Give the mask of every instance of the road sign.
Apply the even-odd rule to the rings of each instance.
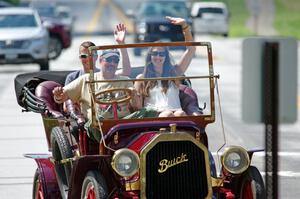
[[[251,123],[263,123],[263,112],[264,108],[263,97],[263,88],[265,81],[263,74],[264,65],[263,62],[263,47],[266,42],[277,42],[279,45],[278,60],[279,80],[278,84],[279,116],[279,123],[294,123],[297,119],[297,42],[294,38],[274,37],[258,37],[256,38],[248,38],[243,41],[242,48],[242,117],[244,121]]]

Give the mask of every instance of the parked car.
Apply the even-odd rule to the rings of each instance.
[[[10,7],[14,6],[14,5],[6,1],[4,1],[0,0],[0,8],[3,7]]]
[[[58,6],[56,9],[57,15],[60,20],[64,25],[69,27],[71,33],[73,32],[73,28],[75,20],[75,16],[72,15],[70,7],[66,6]]]
[[[48,70],[49,68],[48,50],[49,40],[49,35],[47,30],[42,24],[39,16],[37,12],[30,8],[22,8],[12,7],[10,8],[0,8],[0,64],[15,64],[34,63],[38,63],[40,67],[40,70]]]
[[[72,34],[71,32],[72,30],[70,26],[65,24],[59,17],[56,9],[56,4],[44,1],[31,1],[30,6],[37,10],[42,20],[44,26],[48,28],[50,37],[49,50],[49,58],[51,59],[55,59],[59,57],[62,52],[62,50],[70,47],[71,46],[72,38]]]
[[[162,0],[146,0],[141,2],[133,16],[134,20],[134,39],[135,43],[147,42],[151,42],[159,40],[164,41],[184,41],[184,37],[181,26],[173,25],[166,20],[165,17],[166,16],[180,17],[185,19],[190,26],[193,35],[193,28],[192,19],[190,16],[190,11],[188,5],[186,1],[180,0],[168,0],[170,1]],[[135,48],[134,54],[138,56],[141,55],[142,48]]]
[[[51,71],[44,73],[27,73],[18,75],[15,79],[16,96],[19,105],[25,110],[41,114],[49,150],[49,154],[27,154],[26,157],[33,158],[37,163],[37,169],[34,177],[33,190],[33,198],[38,199],[42,198],[97,199],[107,198],[112,199],[124,198],[133,199],[145,198],[150,199],[164,198],[181,199],[211,198],[226,199],[240,198],[245,199],[265,199],[265,191],[263,179],[258,169],[250,163],[253,153],[260,150],[246,150],[240,146],[231,146],[226,143],[222,143],[219,150],[222,156],[213,157],[209,145],[206,129],[207,125],[214,125],[216,114],[215,98],[216,80],[219,76],[214,74],[211,42],[194,42],[187,44],[197,47],[198,51],[205,52],[200,58],[194,57],[187,71],[186,76],[153,78],[151,80],[174,80],[190,79],[192,87],[179,85],[180,104],[188,115],[179,117],[156,117],[124,119],[118,117],[118,103],[129,103],[131,96],[131,90],[127,88],[113,88],[99,91],[93,90],[104,81],[95,81],[93,73],[89,77],[89,88],[92,105],[91,110],[92,115],[91,124],[100,140],[93,139],[91,135],[87,133],[81,122],[82,115],[78,113],[71,114],[65,111],[61,105],[54,102],[52,91],[54,87],[64,84],[65,78],[70,71]],[[124,48],[160,46],[165,47],[186,45],[184,42],[174,43],[127,44]],[[131,79],[124,79],[120,81],[137,81],[136,74],[142,73],[144,68],[136,66],[138,60],[132,59],[132,70]],[[97,114],[98,107],[112,111],[114,118],[106,119]],[[91,49],[90,56],[96,52],[109,48],[119,48],[119,44],[112,46],[98,46]],[[220,135],[216,135],[210,144],[224,140],[225,133],[220,129]],[[198,107],[206,101],[207,107]],[[220,165],[215,164],[215,158],[219,159]],[[108,80],[115,83],[120,84],[119,80]],[[143,79],[138,81],[149,81],[149,78]],[[177,53],[171,50],[170,54]],[[185,109],[191,105],[190,109]]]
[[[195,32],[200,33],[205,33],[220,34],[224,36],[225,37],[227,37],[229,33],[229,12],[227,7],[225,3],[221,2],[195,2],[192,7],[191,11],[191,15],[193,18],[194,28]]]

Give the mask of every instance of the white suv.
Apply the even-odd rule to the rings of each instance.
[[[12,7],[10,8],[0,8],[0,64],[11,64],[34,63],[38,63],[40,67],[40,70],[49,70],[48,48],[49,40],[49,34],[46,28],[42,24],[39,16],[36,11],[31,8]]]
[[[194,31],[198,33],[207,33],[220,34],[226,37],[228,36],[229,28],[229,13],[226,5],[222,2],[195,2],[192,7],[191,12],[191,16],[193,17]]]

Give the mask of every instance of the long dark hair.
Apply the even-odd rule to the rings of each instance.
[[[163,69],[161,77],[172,77],[177,76],[175,68],[175,66],[172,62],[169,51],[168,47],[160,47],[163,48],[166,53],[165,60],[163,65]],[[153,64],[151,60],[151,54],[153,50],[154,47],[150,47],[148,50],[145,62],[146,62],[144,69],[143,76],[145,78],[153,78],[158,77],[155,71],[154,65]],[[158,84],[156,80],[152,81],[154,80],[151,81],[147,81],[143,82],[143,91],[142,91],[145,96],[149,97],[149,90]],[[162,80],[162,91],[166,93],[169,87],[169,80]]]

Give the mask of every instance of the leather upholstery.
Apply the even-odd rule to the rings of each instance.
[[[192,88],[185,85],[181,84],[179,88],[180,92],[179,93],[180,100],[182,109],[188,114],[186,115],[191,115],[196,112],[200,114],[203,114],[202,110],[199,107],[197,94],[195,92]]]
[[[40,98],[43,99],[47,106],[49,113],[55,118],[61,117],[63,116],[61,112],[62,108],[62,105],[55,103],[52,92],[53,89],[58,86],[62,86],[61,85],[53,81],[44,81],[37,86],[35,90],[35,95]]]

